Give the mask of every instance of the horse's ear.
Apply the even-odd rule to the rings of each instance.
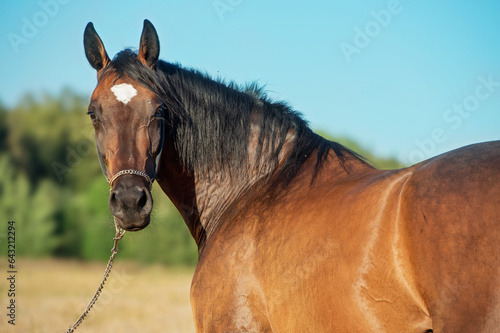
[[[158,61],[160,49],[158,36],[156,30],[150,21],[146,19],[144,20],[144,24],[140,42],[140,46],[138,56],[139,60],[147,66],[152,68]]]
[[[84,37],[84,43],[85,53],[88,60],[91,66],[98,71],[100,71],[107,66],[111,62],[107,54],[104,46],[100,38],[94,28],[92,22],[89,22],[85,28]]]

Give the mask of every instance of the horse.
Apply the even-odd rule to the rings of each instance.
[[[84,46],[87,59],[97,73],[97,85],[92,94],[88,112],[94,128],[98,156],[110,186],[109,207],[121,229],[139,231],[149,224],[153,201],[150,190],[155,180],[181,214],[198,247],[199,260],[193,277],[190,294],[196,332],[500,332],[500,141],[469,145],[399,170],[378,170],[353,151],[314,133],[300,114],[284,103],[272,100],[255,84],[244,86],[213,79],[208,74],[158,59],[160,48],[157,30],[145,19],[138,51],[124,49],[111,60],[91,21],[84,31]]]

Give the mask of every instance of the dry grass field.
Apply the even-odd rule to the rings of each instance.
[[[164,332],[175,333],[194,332],[193,322],[189,300],[189,292],[193,269],[170,269],[159,266],[142,266],[137,264],[122,262],[118,258],[100,299],[90,314],[78,329],[78,333],[121,332]],[[1,309],[0,333],[41,333],[66,332],[86,307],[101,280],[105,267],[105,263],[88,263],[73,261],[49,260],[38,260],[18,258],[16,263],[18,272],[16,279],[16,326],[8,325],[7,308],[8,302],[6,265],[1,264],[2,276],[0,284],[0,299]]]

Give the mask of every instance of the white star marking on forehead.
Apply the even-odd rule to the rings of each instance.
[[[133,97],[137,95],[137,91],[132,85],[124,83],[116,85],[114,85],[111,89],[111,90],[114,94],[116,96],[117,100],[125,104],[126,105]]]

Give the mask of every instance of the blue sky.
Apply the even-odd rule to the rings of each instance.
[[[314,129],[321,129],[335,135],[351,137],[379,155],[396,157],[407,164],[471,143],[500,139],[500,1],[467,1],[393,0],[363,2],[359,1],[325,1],[200,0],[126,1],[27,0],[23,1],[3,1],[0,5],[0,61],[0,102],[8,106],[14,106],[26,92],[58,94],[64,86],[89,96],[96,83],[95,73],[85,60],[82,38],[85,25],[92,20],[111,57],[125,47],[137,47],[144,19],[148,18],[156,27],[161,41],[161,58],[206,71],[212,75],[242,83],[254,81],[266,86],[273,99],[285,100],[304,115]]]

